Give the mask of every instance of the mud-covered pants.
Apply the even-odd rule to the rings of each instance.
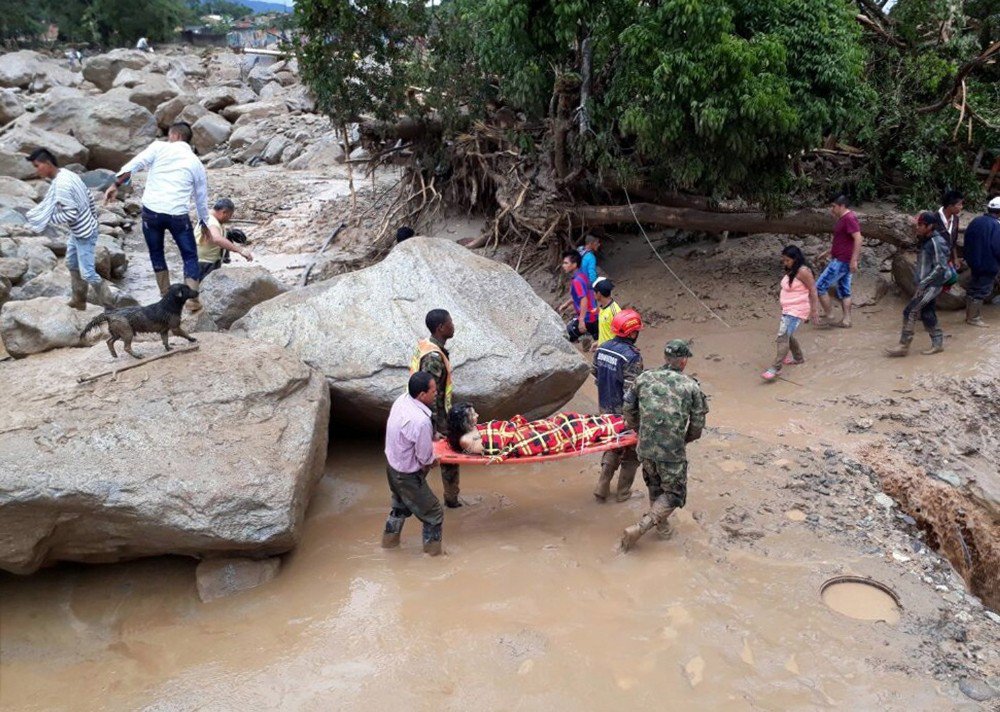
[[[397,533],[401,532],[405,519],[413,515],[423,523],[424,541],[440,540],[443,520],[443,510],[440,502],[426,482],[427,472],[402,473],[387,465],[386,470],[388,483],[391,493],[391,509],[385,528],[386,533]]]
[[[939,346],[943,344],[943,332],[938,322],[935,305],[935,301],[942,291],[942,285],[932,285],[922,289],[918,288],[904,309],[903,316],[903,323],[900,340],[900,344],[909,344],[913,341],[916,319],[920,319],[931,338],[933,344]]]

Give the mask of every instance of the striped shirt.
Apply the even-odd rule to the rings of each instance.
[[[50,224],[67,224],[74,238],[79,239],[87,239],[96,238],[99,227],[97,216],[97,209],[91,193],[78,175],[66,169],[59,169],[41,203],[30,210],[26,215],[29,225],[33,231],[40,233]]]

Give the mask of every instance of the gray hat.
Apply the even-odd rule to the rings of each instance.
[[[664,356],[676,358],[687,358],[693,356],[693,354],[687,342],[681,339],[673,339],[667,343],[664,349]]]

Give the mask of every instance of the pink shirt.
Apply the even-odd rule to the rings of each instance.
[[[434,461],[433,438],[433,429],[431,421],[431,411],[426,405],[404,393],[393,403],[386,426],[385,453],[389,466],[401,473],[415,473],[430,465]]]
[[[790,286],[789,279],[786,275],[781,282],[781,288],[780,301],[782,313],[804,319],[809,318],[811,309],[810,300],[810,290],[797,276]]]

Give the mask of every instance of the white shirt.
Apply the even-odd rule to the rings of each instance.
[[[938,213],[950,241],[954,241],[957,235],[958,225],[958,216],[956,215],[949,218],[945,214],[944,207],[941,207]]]
[[[206,170],[187,142],[181,141],[156,141],[120,169],[119,174],[138,172],[148,168],[149,172],[142,198],[142,205],[153,212],[174,216],[187,215],[191,198],[193,193],[198,220],[205,223],[209,220]]]

